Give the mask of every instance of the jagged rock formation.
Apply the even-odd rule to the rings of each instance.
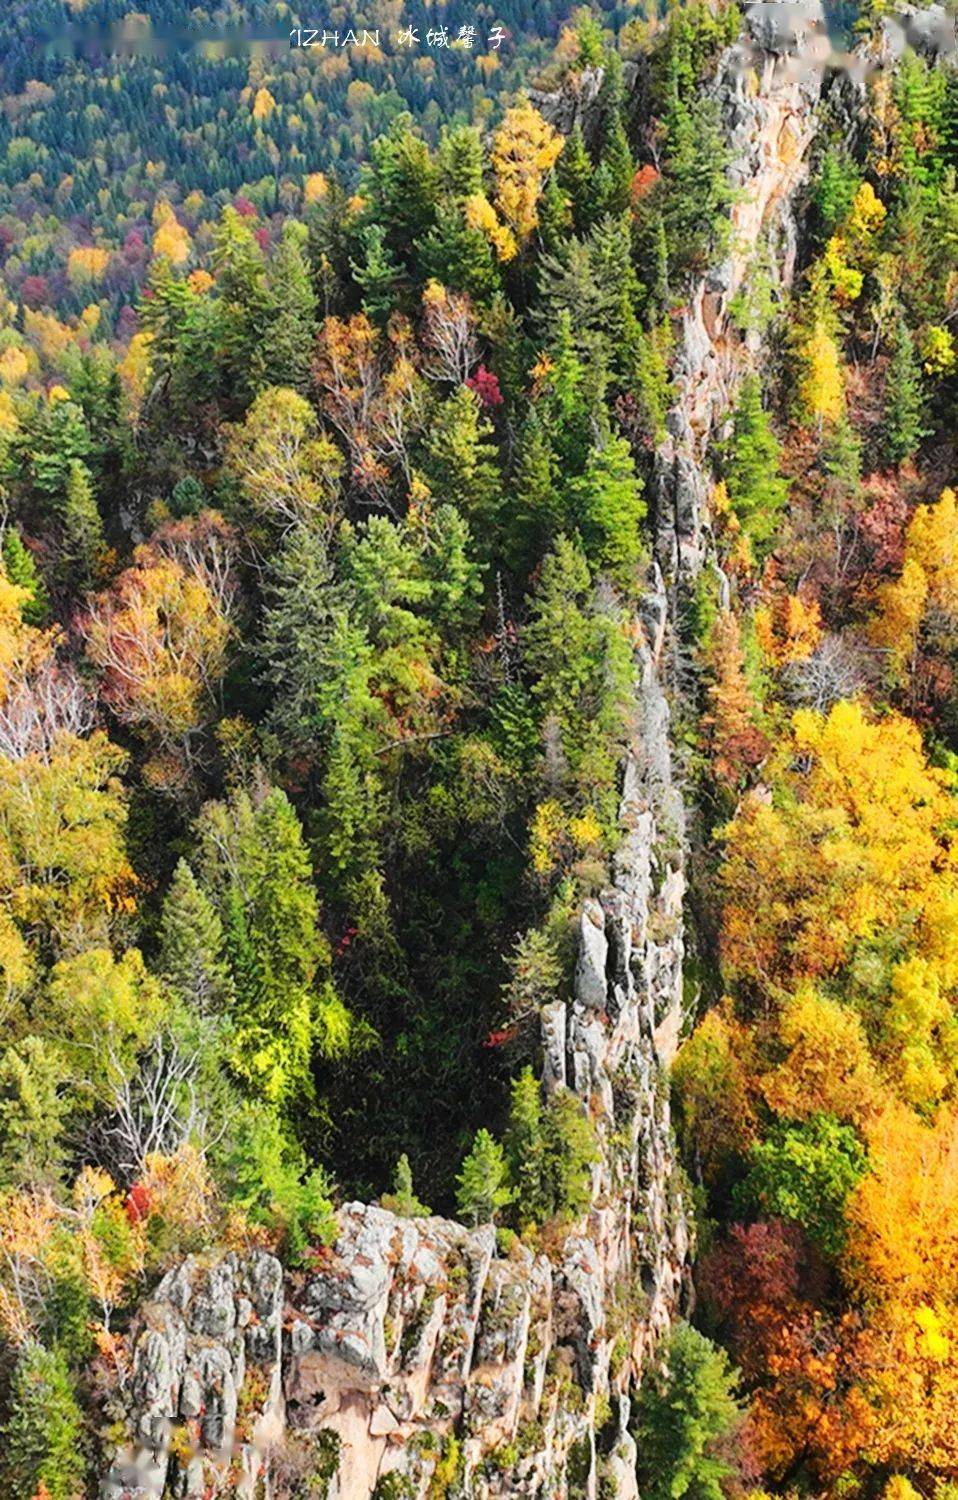
[[[137,1322],[129,1397],[130,1434],[101,1485],[102,1500],[218,1495],[267,1496],[285,1433],[312,1434],[328,1500],[527,1496],[637,1499],[634,1443],[628,1431],[630,1400],[660,1337],[684,1305],[691,1230],[672,1143],[666,1075],[681,1027],[685,834],[682,800],[674,784],[661,665],[674,605],[665,588],[691,581],[709,552],[707,444],[753,351],[729,329],[729,305],[766,237],[782,285],[791,279],[796,250],[790,199],[804,176],[826,50],[819,5],[787,6],[753,6],[749,39],[724,53],[713,85],[733,148],[737,201],[729,258],[694,287],[682,320],[668,439],[657,456],[654,492],[657,566],[641,611],[633,727],[621,802],[622,842],[602,896],[583,905],[573,1000],[547,1005],[540,1016],[544,1090],[572,1089],[596,1125],[601,1145],[588,1216],[546,1253],[519,1244],[501,1248],[491,1227],[472,1229],[439,1218],[401,1219],[378,1207],[353,1202],[340,1211],[338,1238],[305,1275],[284,1278],[279,1262],[264,1253],[189,1261],[162,1280]],[[570,119],[582,118],[602,81],[585,76]]]
[[[715,429],[734,404],[735,386],[756,353],[756,338],[740,338],[730,324],[730,305],[763,251],[768,269],[784,290],[792,283],[798,235],[792,210],[795,193],[807,174],[809,150],[816,132],[816,110],[831,49],[819,0],[760,0],[746,12],[746,37],[724,53],[711,88],[718,104],[733,157],[729,175],[740,194],[731,211],[732,226],[728,257],[693,285],[682,318],[674,367],[675,400],[667,418],[668,437],[657,452],[653,490],[656,558],[671,587],[673,613],[681,593],[693,582],[711,550],[709,508],[711,481],[707,451]]]
[[[516,1242],[501,1253],[491,1226],[473,1230],[436,1218],[404,1220],[380,1208],[354,1203],[341,1210],[339,1237],[314,1270],[284,1291],[280,1265],[271,1255],[227,1256],[206,1266],[193,1258],[165,1278],[139,1316],[130,1393],[132,1433],[100,1489],[105,1500],[162,1495],[168,1481],[175,1496],[252,1495],[284,1427],[325,1435],[335,1471],[329,1475],[328,1500],[361,1500],[376,1493],[425,1496],[453,1432],[461,1445],[459,1483],[470,1496],[597,1495],[601,1475],[624,1500],[636,1497],[634,1444],[628,1432],[629,1390],[683,1300],[690,1232],[673,1155],[664,1071],[678,1038],[682,986],[683,810],[671,777],[666,701],[658,682],[654,647],[638,650],[635,731],[625,771],[622,805],[623,840],[607,892],[584,906],[573,1000],[548,1006],[542,1014],[545,1089],[574,1089],[597,1126],[603,1147],[593,1180],[592,1207],[585,1221],[547,1256]]]

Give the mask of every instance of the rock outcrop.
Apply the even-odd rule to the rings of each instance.
[[[730,312],[733,300],[762,258],[766,270],[784,291],[792,282],[798,245],[792,202],[808,171],[809,149],[816,133],[816,110],[831,49],[819,0],[761,0],[746,12],[746,35],[723,54],[712,88],[731,153],[730,177],[739,194],[732,207],[728,256],[693,285],[682,316],[674,368],[674,402],[667,419],[668,436],[657,452],[653,490],[656,558],[670,587],[673,610],[702,567],[711,548],[709,498],[712,483],[707,450],[718,425],[733,407],[736,384],[755,356],[757,337],[741,336],[732,326]]]
[[[104,1500],[211,1495],[267,1496],[292,1444],[306,1445],[325,1500],[526,1496],[637,1500],[634,1442],[628,1428],[631,1399],[661,1337],[684,1305],[691,1234],[685,1190],[674,1159],[666,1075],[681,1029],[685,836],[683,802],[674,783],[661,666],[676,585],[691,581],[709,552],[707,446],[750,356],[749,342],[731,332],[729,306],[764,243],[783,286],[791,279],[796,254],[790,199],[805,174],[826,47],[817,4],[753,6],[749,38],[723,55],[713,87],[732,146],[737,198],[729,259],[694,286],[682,319],[668,439],[657,454],[654,493],[657,562],[637,633],[635,712],[621,799],[622,840],[605,891],[583,905],[572,999],[545,1006],[540,1016],[543,1090],[571,1089],[596,1126],[601,1148],[593,1173],[590,1210],[573,1230],[537,1253],[520,1242],[438,1218],[402,1219],[378,1207],[353,1202],[339,1211],[337,1240],[302,1273],[284,1280],[278,1261],[263,1253],[188,1261],[161,1282],[134,1329],[129,1436],[100,1487]],[[583,119],[602,81],[584,73],[570,119]]]
[[[137,1321],[130,1392],[131,1433],[100,1489],[105,1500],[160,1496],[259,1495],[285,1430],[316,1435],[331,1458],[326,1500],[432,1495],[438,1466],[453,1465],[457,1493],[477,1497],[600,1494],[636,1500],[634,1446],[627,1425],[634,1381],[683,1302],[690,1232],[682,1186],[675,1168],[664,1073],[678,1037],[682,986],[683,810],[671,777],[667,705],[659,684],[653,647],[643,643],[637,654],[636,716],[621,805],[623,836],[608,889],[584,906],[573,1000],[546,1006],[541,1018],[545,1090],[569,1087],[593,1120],[601,1140],[589,1214],[546,1254],[514,1240],[502,1248],[491,1226],[472,1229],[439,1218],[403,1219],[379,1207],[353,1203],[341,1209],[337,1241],[293,1284],[269,1254],[187,1262],[165,1277]]]

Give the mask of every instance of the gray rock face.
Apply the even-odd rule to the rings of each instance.
[[[711,268],[692,289],[682,315],[674,366],[675,403],[667,419],[668,436],[656,453],[652,491],[656,556],[673,600],[689,588],[712,551],[709,501],[713,480],[706,454],[714,432],[733,407],[737,382],[754,361],[754,339],[739,336],[730,320],[730,307],[760,255],[782,290],[789,286],[794,272],[796,232],[791,203],[807,172],[808,154],[816,129],[816,107],[821,92],[823,68],[831,52],[819,0],[759,0],[747,9],[745,39],[725,52],[710,88],[718,106],[732,154],[729,176],[739,195],[731,210],[730,253],[724,262]]]

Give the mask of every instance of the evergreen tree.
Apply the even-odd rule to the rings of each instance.
[[[310,862],[298,819],[284,792],[274,787],[253,798],[245,789],[234,792],[227,803],[207,803],[197,823],[199,843],[198,865],[203,885],[220,919],[236,992],[231,1049],[231,1064],[241,1083],[271,1103],[312,1092],[310,1062],[314,1047],[324,1052],[341,1050],[349,1041],[349,1018],[334,993],[329,975],[330,952],[319,923],[319,911]]]
[[[271,386],[292,388],[304,394],[309,391],[317,325],[317,299],[305,253],[308,230],[293,220],[284,225],[280,243],[270,260],[266,274],[266,307],[264,315],[267,333],[256,353],[255,390]]]
[[[259,651],[262,683],[273,691],[268,721],[284,748],[298,755],[319,749],[329,729],[323,710],[323,689],[331,676],[330,641],[338,597],[323,535],[305,524],[289,530],[274,561],[266,588],[266,602]]]
[[[186,861],[180,858],[163,905],[160,927],[158,971],[185,1004],[204,1016],[227,1013],[233,997],[233,984],[226,959],[222,923]]]
[[[441,178],[439,167],[432,157],[427,144],[415,133],[409,114],[400,114],[392,121],[388,134],[371,143],[369,163],[363,169],[361,189],[369,204],[369,221],[383,228],[390,248],[405,260],[416,241],[425,235],[433,225]]]
[[[489,441],[493,432],[492,424],[483,416],[477,397],[463,386],[439,406],[424,442],[424,468],[433,493],[442,501],[454,504],[483,540],[491,543],[491,532],[496,520],[500,501],[501,483],[494,444]]]
[[[555,170],[557,183],[569,201],[576,230],[581,232],[589,226],[592,209],[592,183],[594,167],[586,147],[580,125],[577,121],[566,140]]]
[[[459,203],[446,199],[438,205],[435,224],[419,243],[418,266],[424,279],[435,279],[449,289],[465,292],[477,302],[488,302],[501,287],[501,274],[488,238],[481,230],[468,227]]]
[[[630,209],[631,187],[634,171],[634,163],[620,107],[613,107],[604,130],[604,142],[600,163],[593,186],[593,212],[596,217],[606,214],[620,215]]]
[[[511,501],[505,514],[510,559],[515,567],[524,571],[547,550],[550,543],[562,528],[564,514],[556,456],[536,409],[531,406],[519,435],[515,464],[509,485]]]
[[[544,1145],[542,1127],[542,1107],[540,1084],[528,1066],[512,1081],[509,1117],[505,1143],[505,1155],[520,1227],[544,1222],[548,1215],[549,1204],[544,1180]]]
[[[733,430],[728,444],[724,473],[730,504],[744,531],[754,545],[761,548],[775,535],[780,513],[788,496],[788,485],[778,472],[780,448],[762,403],[761,385],[757,375],[748,375],[742,380],[733,419]]]
[[[403,273],[386,241],[386,228],[376,222],[365,226],[361,234],[362,261],[350,261],[354,279],[363,292],[362,307],[370,321],[378,325],[384,325],[397,300],[397,290],[401,282]]]
[[[57,1183],[66,1153],[61,1131],[69,1103],[62,1092],[65,1079],[64,1065],[53,1047],[38,1036],[31,1035],[7,1049],[0,1061],[0,1187],[50,1187]]]
[[[638,1476],[643,1496],[651,1500],[672,1500],[685,1496],[692,1500],[722,1500],[726,1492],[724,1483],[734,1472],[719,1446],[738,1424],[742,1416],[735,1397],[736,1373],[730,1369],[725,1353],[684,1322],[674,1328],[667,1348],[664,1370],[656,1366],[648,1371],[640,1388],[637,1403]]]
[[[886,381],[884,409],[884,449],[889,462],[897,465],[914,455],[926,430],[922,424],[923,404],[920,364],[910,332],[903,318],[899,318],[896,326]]]
[[[9,1495],[29,1499],[44,1485],[51,1500],[74,1500],[83,1485],[85,1466],[80,1447],[82,1419],[62,1354],[46,1350],[34,1340],[23,1345],[14,1367],[7,1404],[7,1416],[0,1438],[0,1476]]]
[[[607,428],[601,441],[590,450],[583,473],[569,484],[569,512],[580,528],[589,562],[595,570],[606,572],[619,587],[632,596],[637,591],[639,567],[644,554],[641,524],[646,512],[641,481],[637,476],[628,443],[623,437],[612,433]]]
[[[28,625],[42,627],[49,621],[50,603],[46,586],[31,553],[24,544],[19,532],[13,527],[8,527],[3,531],[2,546],[3,571],[11,583],[27,591],[29,597],[21,603],[21,616]]]
[[[508,1171],[503,1149],[486,1129],[480,1129],[457,1177],[457,1211],[461,1218],[474,1225],[494,1222],[500,1210],[512,1200],[512,1193],[507,1183]]]
[[[429,1217],[431,1210],[420,1201],[414,1192],[412,1173],[407,1153],[403,1153],[399,1158],[394,1171],[393,1184],[393,1191],[381,1198],[381,1206],[399,1216],[407,1218]]]
[[[105,550],[105,541],[102,521],[95,500],[90,472],[81,460],[73,460],[69,467],[61,512],[64,533],[62,560],[81,588],[87,588],[93,583]]]
[[[441,133],[438,151],[438,158],[444,191],[449,194],[459,203],[482,192],[484,161],[481,134],[476,126],[446,126]]]

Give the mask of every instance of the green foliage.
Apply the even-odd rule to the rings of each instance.
[[[652,1367],[645,1375],[636,1404],[635,1430],[638,1449],[638,1477],[643,1495],[650,1500],[722,1500],[726,1492],[723,1482],[734,1472],[718,1446],[739,1424],[741,1413],[735,1397],[736,1377],[724,1352],[686,1323],[676,1324],[665,1352],[665,1371]]]
[[[577,1097],[565,1088],[556,1089],[543,1104],[539,1084],[528,1067],[514,1080],[505,1149],[519,1227],[544,1223],[552,1219],[573,1220],[581,1216],[590,1201],[591,1167],[597,1158],[596,1134]]]
[[[482,414],[479,402],[474,393],[463,387],[442,402],[436,411],[425,440],[423,468],[433,493],[440,502],[455,505],[473,529],[477,538],[484,538],[495,523],[501,492],[501,478],[496,460],[496,448],[490,441],[493,431],[491,424]]]
[[[50,612],[50,603],[45,584],[31,552],[26,548],[18,531],[12,527],[7,527],[3,532],[0,548],[4,573],[11,583],[27,591],[28,597],[21,603],[21,615],[25,622],[31,626],[42,627],[48,623]]]
[[[44,1484],[51,1500],[73,1500],[83,1484],[86,1466],[81,1451],[82,1419],[62,1354],[44,1349],[39,1343],[31,1341],[22,1347],[14,1368],[0,1446],[0,1474],[8,1494],[29,1498]]]
[[[68,1104],[64,1090],[64,1065],[53,1044],[35,1035],[29,1035],[16,1045],[8,1047],[0,1060],[0,1188],[54,1186],[59,1179],[65,1158],[65,1145],[62,1135]]]
[[[508,1170],[503,1149],[487,1130],[481,1128],[477,1133],[471,1149],[464,1161],[457,1182],[457,1211],[460,1217],[473,1224],[494,1222],[500,1210],[511,1202],[513,1194],[508,1185]]]
[[[394,1173],[392,1193],[384,1195],[380,1201],[382,1207],[401,1217],[428,1217],[432,1211],[419,1200],[414,1191],[412,1173],[407,1153],[403,1153],[398,1159]]]
[[[329,949],[319,925],[319,909],[308,855],[299,821],[285,794],[277,787],[250,793],[240,788],[225,802],[208,803],[197,822],[199,880],[221,922],[235,993],[230,1063],[244,1086],[273,1101],[312,1094],[311,1060],[314,1049],[334,1056],[349,1045],[350,1021],[329,977]]]
[[[640,566],[644,556],[641,523],[646,513],[641,480],[636,476],[634,463],[627,440],[609,431],[589,452],[583,473],[569,484],[570,513],[578,524],[590,564],[597,571],[607,572],[611,579],[628,596],[634,597],[638,590]]]
[[[287,1257],[296,1264],[310,1245],[329,1245],[336,1234],[336,1225],[330,1180],[321,1165],[309,1166],[302,1148],[273,1111],[259,1104],[247,1104],[240,1115],[222,1151],[222,1169],[230,1200],[243,1209],[252,1223],[265,1225],[282,1236]]]
[[[903,318],[899,318],[896,325],[886,381],[884,411],[884,449],[888,461],[898,464],[913,456],[925,432],[922,419],[924,406],[920,365],[912,337]]]
[[[102,520],[94,498],[91,475],[85,464],[74,459],[69,465],[62,505],[62,517],[64,534],[62,561],[75,577],[81,588],[87,588],[93,583],[105,546]]]
[[[732,434],[725,453],[724,472],[730,504],[744,531],[759,552],[776,534],[780,514],[788,496],[788,484],[778,471],[780,448],[762,404],[761,384],[757,376],[749,375],[742,381],[733,418]]]
[[[223,928],[219,917],[186,861],[181,859],[177,865],[163,905],[160,928],[160,942],[157,969],[181,1000],[201,1015],[221,1014],[230,1008],[234,995],[233,980],[226,960]]]
[[[800,1123],[778,1123],[749,1153],[747,1175],[736,1188],[737,1201],[763,1215],[794,1220],[827,1255],[836,1256],[844,1242],[844,1208],[847,1198],[867,1168],[867,1155],[853,1129],[819,1113]]]

